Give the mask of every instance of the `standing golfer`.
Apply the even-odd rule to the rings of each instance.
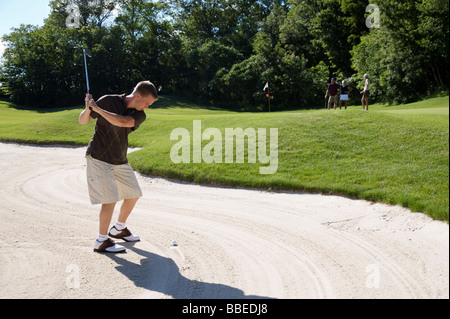
[[[343,101],[344,103],[345,101],[345,108],[347,111],[349,97],[349,93],[353,90],[351,87],[349,87],[345,79],[344,81],[343,79],[342,84],[340,91],[340,97],[339,108],[341,109]]]
[[[94,135],[89,143],[86,154],[87,168],[87,177],[90,200],[93,205],[101,204],[99,219],[99,234],[94,246],[94,251],[116,253],[125,251],[125,247],[117,244],[107,236],[131,242],[140,241],[139,237],[131,233],[126,226],[127,219],[142,193],[134,172],[127,160],[128,135],[139,127],[146,119],[145,109],[149,108],[158,98],[157,91],[154,85],[149,80],[138,83],[131,95],[105,95],[95,102],[90,94],[86,94],[85,102],[86,108],[80,113],[79,122],[82,126],[97,118]],[[113,227],[109,229],[116,203],[123,200],[117,222]]]
[[[328,110],[332,109],[331,108],[331,104],[334,103],[334,109],[336,110],[337,105],[338,101],[340,86],[334,82],[336,82],[336,79],[334,78],[331,79],[331,84],[329,85],[327,91],[326,90],[325,100],[329,94],[330,98],[329,96],[328,106]]]
[[[363,111],[365,110],[368,111],[369,105],[369,98],[370,94],[369,87],[370,83],[369,79],[368,74],[364,74],[365,83],[363,91],[360,92],[360,94],[363,94],[362,99],[361,99]]]

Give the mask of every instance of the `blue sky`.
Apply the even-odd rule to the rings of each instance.
[[[29,24],[42,26],[45,20],[50,13],[50,9],[48,6],[50,0],[0,0],[0,37],[11,32],[10,28],[18,27],[22,24]],[[4,44],[0,42],[0,57],[3,53],[4,49]]]

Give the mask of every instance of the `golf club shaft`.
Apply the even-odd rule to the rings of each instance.
[[[86,53],[87,52],[83,51],[84,56],[85,70],[86,76],[87,90],[88,95],[90,91],[90,89],[88,75],[87,66]]]

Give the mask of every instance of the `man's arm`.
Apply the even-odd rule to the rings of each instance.
[[[133,128],[135,125],[135,119],[131,116],[124,116],[109,112],[109,111],[104,110],[99,107],[98,106],[92,98],[92,95],[88,103],[88,107],[90,108],[101,116],[114,126],[123,127]]]
[[[81,113],[79,117],[79,124],[81,125],[85,125],[91,122],[94,119],[90,116],[91,112],[91,109],[90,111],[88,103],[89,101],[89,96],[92,100],[92,96],[87,94],[85,99],[85,103],[86,107],[85,108]]]

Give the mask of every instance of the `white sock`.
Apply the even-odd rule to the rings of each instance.
[[[108,235],[103,235],[99,234],[98,237],[97,241],[102,242],[106,241],[108,239]]]
[[[115,225],[115,228],[120,231],[126,228],[126,223],[122,223],[117,221]]]

